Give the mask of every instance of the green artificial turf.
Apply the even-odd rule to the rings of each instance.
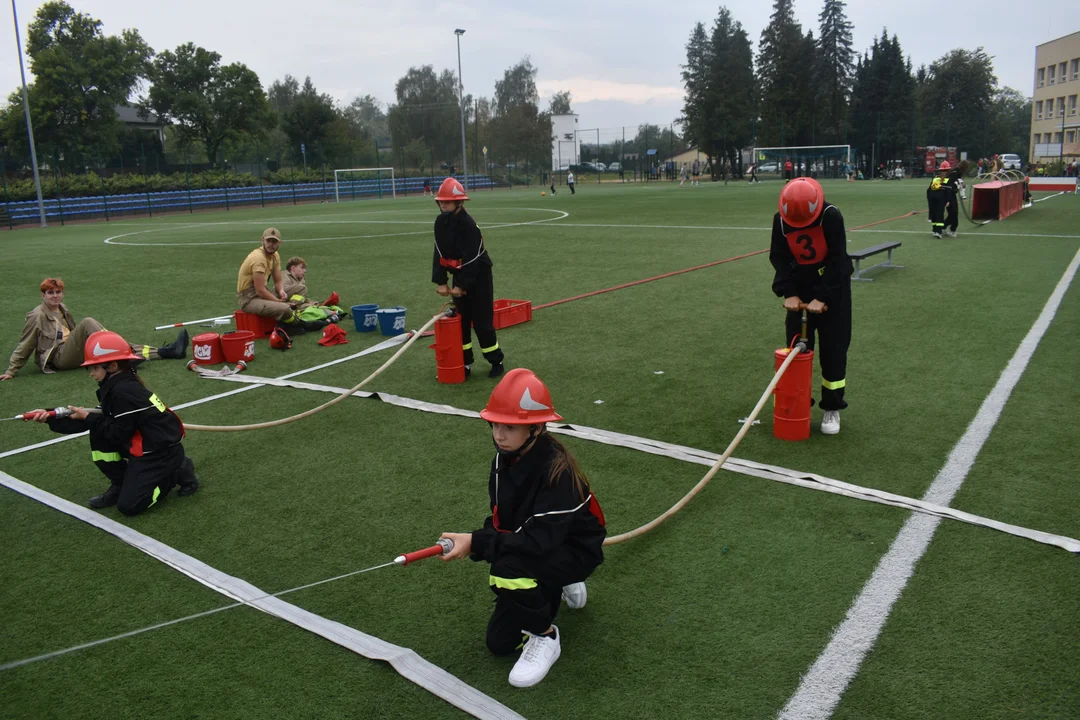
[[[288,602],[415,651],[527,717],[623,717],[770,718],[785,705],[909,514],[899,510],[722,471],[683,512],[647,536],[608,549],[583,611],[562,613],[563,655],[540,687],[520,692],[505,682],[513,660],[489,657],[482,639],[492,602],[484,567],[469,562],[386,568],[287,595]],[[853,288],[854,324],[842,434],[826,438],[814,427],[808,443],[773,439],[769,404],[734,455],[918,498],[927,490],[1080,247],[1077,197],[1055,197],[1005,221],[977,229],[965,222],[959,239],[933,240],[924,213],[848,233],[852,248],[900,239],[894,260],[905,269],[877,270]],[[484,517],[491,444],[485,423],[353,398],[299,424],[247,433],[190,433],[185,444],[205,485],[194,497],[172,497],[136,519],[103,513],[271,593],[374,565],[433,542],[441,532],[477,528]],[[0,341],[13,348],[43,276],[63,276],[75,317],[92,315],[133,342],[165,343],[175,335],[154,325],[231,313],[237,267],[268,224],[282,229],[282,256],[303,255],[313,296],[338,292],[344,304],[405,305],[409,327],[420,327],[442,304],[430,281],[432,204],[421,198],[253,209],[1,233],[10,314],[0,317]],[[768,255],[759,255],[534,311],[532,321],[498,333],[509,367],[531,367],[549,384],[559,413],[573,423],[722,452],[771,379],[774,349],[784,343],[782,302],[771,294]],[[1068,718],[1080,713],[1076,558],[1063,550],[945,520],[837,711],[836,718]],[[242,607],[1,673],[2,717],[458,717],[461,713],[393,672],[284,622]],[[494,261],[496,296],[545,303],[765,249],[779,184],[678,186],[584,186],[576,196],[540,197],[537,189],[477,193],[470,205]],[[96,530],[7,490],[0,491],[1,664],[228,604],[228,600]],[[953,506],[1015,524],[1080,538],[1074,470],[1078,293],[1074,284]],[[706,472],[703,466],[568,438],[605,510],[611,535],[643,525],[675,503]],[[79,504],[105,487],[82,438],[0,459],[0,470]],[[467,384],[439,385],[426,338],[365,388],[478,411],[494,386],[481,359]],[[275,419],[314,407],[330,395],[266,386],[179,411],[188,423],[233,424]],[[836,182],[824,186],[851,228],[902,215],[926,205],[921,184]],[[30,366],[0,389],[0,416],[67,403],[94,404],[94,384],[81,370],[44,376]],[[322,348],[307,334],[283,354],[259,341],[248,374],[275,377],[350,355],[383,339],[354,331],[348,320],[349,344]],[[175,360],[145,363],[140,375],[172,407],[240,386],[200,379]],[[346,388],[359,383],[392,355],[385,351],[300,376],[297,380]],[[0,422],[0,453],[56,437],[39,425]]]

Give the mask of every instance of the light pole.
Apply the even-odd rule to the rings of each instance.
[[[34,138],[28,101],[28,97],[17,16],[15,0],[12,0],[12,9],[16,40],[16,46],[19,58],[19,64],[22,81],[22,92],[24,109],[27,126],[33,173],[38,203],[41,227],[47,226],[41,189]]]
[[[467,166],[464,111],[464,100],[461,62],[460,37],[465,33],[465,29],[455,29],[454,32],[457,38],[457,46],[459,70],[458,78],[459,82],[459,104],[461,131],[462,153],[462,157],[465,191],[469,189]]]

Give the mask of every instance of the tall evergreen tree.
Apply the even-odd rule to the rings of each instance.
[[[841,0],[825,0],[819,19],[815,79],[813,86],[818,110],[817,143],[844,144],[847,135],[848,121],[848,106],[854,75],[854,62],[856,55],[853,49],[852,32],[853,26],[848,20],[845,13],[846,3]]]
[[[900,44],[895,35],[890,39],[884,28],[881,37],[875,37],[870,49],[856,65],[850,110],[850,142],[857,150],[859,163],[870,178],[873,169],[872,165],[886,164],[892,160],[909,160],[914,149],[911,145],[915,139],[915,83],[910,62],[904,58]]]
[[[763,127],[758,128],[758,144],[785,145],[806,144],[810,141],[809,113],[805,106],[807,102],[806,67],[813,67],[813,50],[808,48],[800,24],[794,19],[793,0],[775,0],[770,21],[761,34],[758,58],[758,85],[761,91],[760,115]]]
[[[686,64],[682,66],[682,75],[685,91],[685,97],[682,116],[679,121],[687,140],[695,146],[702,148],[708,145],[711,133],[709,128],[711,120],[714,115],[712,105],[713,95],[711,87],[713,64],[712,49],[703,24],[696,23],[686,46],[687,57]]]

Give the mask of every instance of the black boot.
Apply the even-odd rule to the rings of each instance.
[[[493,364],[489,372],[488,377],[491,378],[496,378],[501,376],[504,372],[504,367],[502,362],[498,362],[500,363]]]
[[[189,340],[188,331],[182,328],[174,342],[162,347],[158,348],[158,353],[161,358],[166,359],[181,359],[185,358]]]
[[[313,321],[301,321],[305,331],[312,332],[321,332],[323,328],[330,324],[327,320],[317,320]]]
[[[288,336],[296,336],[306,334],[306,331],[300,321],[295,321],[293,322],[283,322],[277,324]]]
[[[187,496],[196,492],[200,486],[200,482],[194,471],[194,464],[190,457],[186,457],[178,470],[176,478],[179,489],[177,493],[180,496]]]
[[[118,501],[121,489],[121,485],[110,485],[106,491],[99,495],[92,498],[88,501],[88,505],[94,509],[102,509],[115,505]]]

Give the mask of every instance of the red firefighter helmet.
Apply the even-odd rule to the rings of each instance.
[[[794,227],[805,227],[814,222],[820,215],[823,209],[824,197],[823,191],[819,183],[813,178],[796,178],[785,185],[780,195],[778,205],[781,217],[785,223]]]
[[[551,396],[545,384],[529,369],[517,368],[509,371],[494,389],[485,407],[480,413],[481,417],[489,422],[513,425],[530,425],[563,420],[554,410]]]
[[[270,348],[277,349],[284,351],[290,349],[292,345],[291,337],[280,327],[276,327],[270,336],[269,340]]]
[[[435,201],[461,201],[469,199],[463,187],[459,181],[452,177],[447,177],[440,186],[438,192],[435,197]]]
[[[938,169],[940,171],[951,171],[952,167],[949,161],[945,159],[941,164]]]
[[[117,333],[105,330],[92,333],[88,338],[84,346],[84,361],[81,366],[89,366],[103,364],[114,361],[131,360],[140,360],[139,356],[134,354],[129,344]]]

